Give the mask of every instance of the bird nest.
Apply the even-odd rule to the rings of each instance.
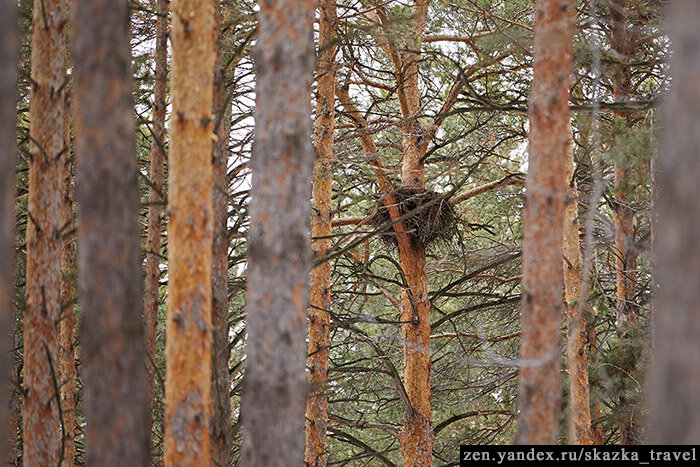
[[[403,221],[410,237],[414,245],[425,247],[435,243],[448,243],[457,231],[457,216],[454,207],[443,194],[428,190],[400,187],[390,192],[399,207],[400,216],[409,215]],[[387,193],[378,198],[375,208],[368,221],[370,225],[383,229],[379,235],[386,244],[396,246],[398,242],[386,203]]]

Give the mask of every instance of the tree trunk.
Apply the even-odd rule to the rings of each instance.
[[[583,262],[579,239],[580,231],[578,219],[578,194],[577,185],[574,175],[575,166],[574,161],[573,141],[570,140],[567,152],[566,179],[569,183],[564,217],[563,246],[563,272],[567,318],[567,349],[570,399],[569,403],[568,436],[570,444],[586,445],[591,444],[591,417],[589,391],[588,361],[589,343],[587,338],[589,324],[587,316],[586,299],[586,291],[581,290],[583,278]]]
[[[633,169],[626,160],[618,160],[614,165],[614,207],[613,211],[615,230],[616,270],[616,288],[618,315],[620,321],[627,323],[634,324],[638,322],[638,310],[634,303],[635,291],[637,254],[634,247],[634,212],[627,202],[626,187],[628,183],[629,173]],[[610,19],[612,23],[611,46],[616,52],[619,60],[624,62],[632,59],[636,48],[635,34],[630,24],[628,17],[630,7],[629,0],[612,0],[609,7],[610,11]],[[631,78],[631,70],[629,65],[622,63],[615,65],[612,75],[613,79],[613,94],[615,102],[623,102],[630,98]],[[626,119],[628,128],[631,124],[630,112],[616,112],[616,116]]]
[[[144,318],[146,361],[145,365],[148,409],[147,427],[148,445],[150,450],[155,407],[154,401],[155,393],[157,324],[159,305],[159,288],[161,255],[164,176],[165,144],[166,131],[165,127],[166,109],[168,16],[168,0],[157,0],[154,94],[153,113],[153,138],[150,154],[150,181],[147,229],[144,300]]]
[[[313,156],[309,105],[314,66],[313,24],[314,18],[314,3],[308,0],[264,0],[260,3],[259,24],[256,48],[256,135],[251,163],[253,172],[250,214],[252,221],[249,236],[248,262],[246,371],[242,404],[243,431],[242,466],[282,466],[302,464],[304,457],[304,413],[308,384],[305,372],[306,348],[306,313],[309,302],[308,294],[312,255],[309,241]]]
[[[333,142],[335,126],[335,67],[337,24],[337,8],[334,0],[323,0],[320,6],[317,82],[316,118],[314,129],[316,152],[313,180],[312,236],[313,240],[312,248],[316,257],[324,257],[332,248],[331,236],[333,167],[335,159]],[[308,357],[307,362],[309,383],[312,391],[307,401],[306,412],[306,443],[305,460],[307,466],[324,467],[327,461],[327,442],[328,406],[327,384],[329,364],[329,336],[330,318],[328,312],[331,306],[331,262],[325,262],[312,270],[310,292]]]
[[[526,185],[527,189],[524,217],[521,351],[519,393],[519,424],[516,442],[520,444],[556,444],[559,422],[558,414],[561,377],[559,373],[562,300],[562,239],[567,190],[566,171],[570,137],[568,101],[572,60],[575,8],[574,0],[537,0],[535,16],[534,60],[532,88],[529,109],[530,124],[529,145],[529,165]]]
[[[700,331],[700,231],[697,224],[700,217],[700,199],[697,195],[697,178],[700,174],[700,159],[696,153],[700,144],[700,94],[697,87],[700,80],[700,2],[693,0],[677,0],[671,3],[670,38],[674,50],[670,60],[672,83],[666,102],[666,116],[664,150],[658,164],[658,226],[656,250],[660,288],[654,315],[653,363],[650,381],[650,398],[649,442],[655,444],[698,444],[700,439],[700,347],[697,342]]]
[[[16,98],[17,40],[16,13],[17,5],[14,0],[8,0],[1,3],[3,13],[0,17],[0,123],[0,196],[0,388],[6,395],[10,389],[8,377],[11,366],[9,361],[11,337],[11,324],[14,314],[11,302],[13,278],[12,268],[14,227],[15,222],[14,207],[16,147]],[[14,446],[11,441],[12,433],[7,430],[9,423],[9,405],[3,401],[0,405],[0,462],[6,462],[9,447]],[[11,438],[6,440],[6,435]]]
[[[81,326],[81,350],[85,389],[84,409],[87,427],[87,465],[131,466],[148,464],[148,456],[146,428],[147,410],[145,379],[141,284],[139,205],[131,72],[128,3],[108,0],[87,0],[74,3],[74,110],[76,129],[76,191],[79,210],[79,263]]]
[[[434,439],[431,425],[430,342],[430,312],[431,306],[428,296],[425,250],[425,246],[414,243],[407,235],[398,240],[399,261],[408,287],[402,292],[402,335],[404,339],[404,385],[412,408],[404,412],[404,425],[400,433],[404,466],[432,466],[432,451]],[[421,111],[419,80],[419,65],[421,57],[421,46],[430,1],[426,0],[414,0],[412,31],[400,54],[401,58],[398,80],[399,97],[403,119],[403,151],[401,181],[404,188],[425,189],[425,172],[423,160],[427,146],[425,129],[417,118]]]
[[[210,451],[211,383],[212,248],[213,225],[212,196],[213,70],[215,62],[214,49],[214,6],[211,0],[175,0],[172,5],[172,73],[171,90],[173,110],[171,128],[169,166],[169,204],[170,220],[168,228],[169,265],[168,312],[166,331],[166,380],[165,465],[209,465],[211,461]]]
[[[212,388],[213,412],[211,438],[212,465],[226,466],[230,464],[232,436],[231,409],[229,375],[229,342],[228,269],[228,194],[227,171],[229,126],[228,122],[229,114],[226,107],[225,90],[225,74],[222,64],[222,33],[220,0],[213,0],[215,23],[215,54],[213,100],[213,112],[215,120],[218,124],[214,130],[217,138],[213,145],[213,184],[212,199],[214,222],[213,243],[212,294],[212,318],[213,334],[212,351],[213,355],[212,368]]]
[[[24,462],[28,465],[57,465],[60,454],[60,425],[58,409],[58,368],[57,363],[59,334],[62,234],[61,230],[62,176],[66,154],[64,140],[65,86],[66,82],[65,5],[62,0],[35,0],[32,21],[32,82],[30,94],[30,153],[28,214],[29,218],[26,235],[27,251],[26,307],[24,319],[24,377],[25,393],[23,410]]]
[[[61,387],[60,396],[63,419],[62,424],[63,429],[62,438],[63,448],[62,465],[71,466],[75,465],[75,457],[76,451],[75,442],[76,420],[75,416],[76,370],[75,343],[76,338],[75,331],[77,323],[74,303],[77,297],[76,290],[75,244],[74,237],[72,172],[70,158],[66,158],[64,171],[62,175],[63,185],[62,224],[66,233],[62,254],[61,267],[62,271],[61,298],[62,307],[60,325],[59,354],[59,371]],[[68,102],[66,103],[65,122],[65,135],[66,153],[70,155],[70,114]]]

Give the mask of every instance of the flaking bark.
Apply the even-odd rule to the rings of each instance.
[[[65,3],[61,0],[35,0],[32,21],[32,83],[30,93],[30,150],[28,221],[26,236],[27,250],[26,273],[26,307],[24,319],[24,374],[23,435],[24,461],[26,465],[55,465],[59,462],[60,432],[57,391],[59,324],[60,313],[62,226],[61,212],[62,196],[62,176],[66,154],[64,139],[66,63],[65,27],[66,23]]]
[[[569,401],[568,438],[570,444],[591,444],[591,421],[589,389],[588,364],[589,343],[587,337],[589,324],[585,307],[586,291],[581,290],[583,278],[583,262],[581,248],[579,241],[580,231],[578,216],[578,191],[574,173],[574,162],[573,141],[570,140],[567,152],[566,180],[568,181],[568,190],[564,218],[562,251],[564,256],[563,271],[566,310],[567,314],[567,352],[569,383]]]
[[[211,390],[212,340],[211,318],[212,308],[212,255],[213,215],[212,210],[213,72],[215,62],[214,45],[214,6],[211,0],[177,0],[172,3],[172,76],[171,81],[172,111],[169,162],[169,208],[168,243],[169,253],[168,312],[166,328],[166,372],[165,465],[210,465],[210,422],[212,414]]]

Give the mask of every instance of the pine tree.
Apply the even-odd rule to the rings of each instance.
[[[176,0],[172,5],[172,67],[171,92],[173,109],[171,123],[169,163],[168,288],[168,312],[166,328],[166,366],[165,463],[169,465],[210,465],[210,424],[212,413],[211,391],[212,339],[211,319],[212,307],[212,243],[213,227],[212,194],[213,71],[215,62],[214,47],[214,6],[211,0]]]
[[[146,426],[147,412],[144,359],[142,276],[140,257],[139,200],[137,186],[137,164],[132,89],[128,3],[105,0],[86,0],[74,3],[74,69],[73,98],[75,119],[76,189],[79,223],[79,268],[81,327],[81,365],[85,387],[84,410],[87,429],[87,463],[91,465],[129,466],[146,465],[148,461]]]
[[[534,63],[529,110],[530,123],[528,168],[524,217],[523,261],[520,368],[518,404],[520,412],[516,442],[523,444],[553,444],[557,442],[559,420],[558,415],[561,379],[559,373],[562,312],[562,239],[567,192],[566,173],[570,138],[568,102],[572,64],[574,24],[576,9],[573,0],[537,0],[535,12]]]
[[[333,166],[335,158],[333,143],[335,124],[335,65],[337,26],[337,8],[334,0],[325,0],[320,5],[318,53],[319,57],[316,75],[317,85],[315,135],[316,159],[314,164],[312,226],[313,250],[316,257],[323,257],[332,250],[332,196]],[[328,388],[327,384],[329,363],[329,341],[331,297],[331,264],[327,261],[312,269],[310,293],[308,360],[309,381],[312,386],[306,408],[306,440],[305,461],[308,466],[325,466],[327,461]]]
[[[65,166],[66,150],[64,139],[66,76],[66,55],[65,34],[66,18],[65,3],[61,0],[44,1],[35,0],[32,19],[32,59],[30,105],[30,152],[28,222],[26,237],[27,248],[26,305],[24,320],[24,374],[25,392],[23,408],[23,432],[24,462],[30,465],[55,465],[59,462],[60,426],[58,410],[58,353],[61,277],[62,222],[61,215],[63,172]]]
[[[246,369],[241,410],[243,422],[242,465],[286,466],[302,464],[304,456],[304,413],[308,384],[305,372],[306,348],[305,344],[311,250],[309,242],[313,156],[310,137],[312,133],[309,105],[314,66],[313,28],[314,4],[308,0],[263,0],[260,4],[255,67],[257,75],[255,137],[251,164],[253,173],[250,212],[252,223],[249,233],[248,256]]]

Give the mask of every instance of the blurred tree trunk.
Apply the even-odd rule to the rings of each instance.
[[[650,381],[650,398],[649,442],[655,444],[698,444],[700,440],[700,348],[698,337],[700,333],[700,199],[697,193],[697,178],[700,173],[700,159],[697,154],[700,143],[700,56],[700,2],[693,0],[675,0],[670,7],[670,38],[674,48],[670,61],[672,84],[666,103],[664,150],[658,164],[658,224],[656,252],[660,287],[654,315],[653,363]]]
[[[64,32],[66,24],[65,3],[61,0],[35,0],[32,17],[30,115],[30,153],[28,214],[29,218],[26,235],[27,250],[26,307],[24,319],[24,376],[23,435],[24,461],[26,465],[57,465],[60,457],[60,426],[58,406],[58,355],[61,277],[62,220],[61,215],[63,173],[66,155],[64,135],[66,75],[66,49]]]
[[[142,276],[140,258],[139,197],[137,187],[137,163],[133,109],[128,3],[108,0],[87,0],[73,3],[74,15],[74,73],[73,96],[76,133],[76,190],[79,212],[79,263],[82,367],[85,389],[84,407],[87,429],[87,465],[126,466],[146,465],[148,461],[146,424],[147,412],[144,359]]]
[[[211,348],[213,218],[212,205],[212,135],[214,130],[212,118],[215,22],[213,0],[175,0],[172,5],[172,76],[171,80],[172,112],[169,161],[169,207],[170,219],[168,229],[169,267],[168,290],[168,313],[166,329],[166,374],[165,465],[211,465],[210,443],[212,355]]]
[[[76,290],[76,280],[74,228],[73,203],[72,167],[71,158],[66,157],[63,175],[63,186],[62,223],[64,227],[65,235],[61,263],[62,274],[61,291],[61,309],[59,352],[59,370],[61,387],[60,396],[63,419],[63,449],[62,464],[69,466],[73,466],[75,462],[75,433],[76,429],[75,406],[76,382],[77,373],[76,368],[75,343],[76,339],[75,329],[77,324],[75,302],[77,297]],[[67,101],[65,116],[65,135],[66,153],[70,156],[70,107]]]
[[[337,51],[337,9],[335,0],[323,0],[319,6],[319,26],[318,61],[316,77],[317,87],[315,134],[316,160],[314,166],[312,224],[311,229],[313,241],[312,248],[316,257],[324,257],[332,248],[332,193],[333,169],[335,158],[333,142],[335,126],[335,59]],[[307,367],[311,392],[307,401],[306,412],[306,442],[305,463],[310,466],[325,466],[327,461],[328,387],[329,351],[328,352],[330,319],[328,312],[331,306],[331,264],[327,261],[313,269],[311,275],[309,318],[309,337]]]
[[[0,388],[6,395],[11,390],[8,377],[10,373],[10,345],[13,341],[10,334],[12,327],[11,323],[14,319],[14,312],[11,301],[13,290],[13,245],[15,217],[14,213],[15,167],[17,150],[16,141],[16,102],[17,36],[16,17],[17,3],[13,0],[6,0],[0,3],[3,12],[0,16],[0,120],[1,124],[0,129]],[[0,402],[0,462],[5,462],[13,446],[12,439],[13,433],[6,428],[11,426],[10,420],[9,405],[4,400]]]
[[[589,322],[587,317],[586,292],[581,290],[583,278],[583,263],[580,243],[579,242],[580,230],[578,218],[578,190],[574,174],[575,168],[572,134],[567,148],[566,179],[569,183],[564,218],[563,245],[563,272],[567,318],[567,349],[570,399],[569,404],[569,444],[591,445],[591,416],[589,390],[588,357],[589,348],[588,335]]]
[[[313,40],[314,2],[307,0],[264,0],[260,3],[259,24],[256,48],[256,133],[251,164],[253,173],[250,212],[252,223],[249,234],[248,262],[246,371],[241,411],[243,421],[242,466],[276,466],[301,465],[304,458],[304,413],[307,396],[306,359],[306,314],[309,303],[308,291],[312,256],[309,242],[313,153],[309,136],[312,132],[309,106],[315,58]]]
[[[572,0],[537,0],[535,10],[534,67],[529,109],[530,124],[529,145],[529,166],[526,184],[527,190],[524,212],[522,326],[520,359],[519,405],[520,415],[516,442],[520,444],[556,444],[558,435],[561,380],[559,372],[562,301],[562,239],[567,191],[566,170],[570,140],[568,99],[569,95],[576,3]]]
[[[213,411],[211,439],[212,463],[217,466],[226,466],[230,464],[232,436],[232,431],[229,374],[229,361],[230,353],[229,342],[228,265],[228,189],[227,176],[229,117],[225,96],[225,74],[222,63],[222,33],[220,0],[213,0],[215,22],[214,33],[215,56],[213,96],[213,110],[216,126],[214,130],[217,137],[213,144],[213,181],[212,198],[214,226],[213,239],[212,298],[212,320],[213,332],[212,351],[213,355],[212,368],[212,391]]]
[[[158,0],[156,8],[156,30],[153,115],[153,137],[150,154],[150,180],[147,231],[144,299],[144,317],[146,361],[145,363],[148,410],[147,428],[148,444],[150,450],[155,408],[155,382],[157,369],[156,358],[157,327],[159,304],[159,290],[161,254],[163,205],[165,198],[163,194],[164,184],[165,139],[166,133],[165,123],[166,113],[168,14],[169,5],[167,0]]]

